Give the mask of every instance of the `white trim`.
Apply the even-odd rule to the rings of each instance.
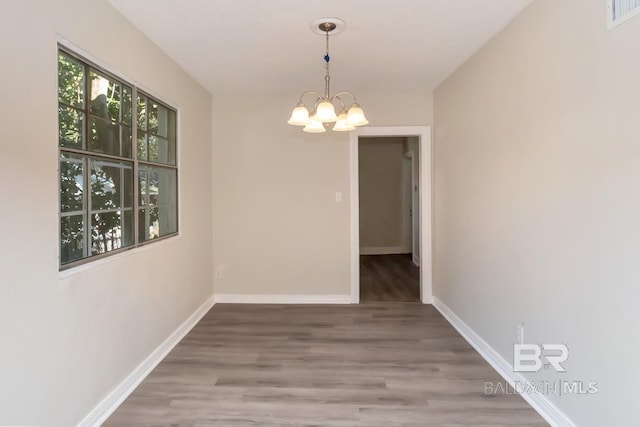
[[[360,300],[359,285],[359,257],[360,253],[359,242],[359,185],[358,138],[359,134],[355,134],[356,131],[352,131],[349,136],[350,140],[349,145],[350,177],[350,213],[351,211],[350,223],[351,269],[350,267],[351,275],[350,279],[351,285],[351,303],[358,304]]]
[[[360,247],[360,255],[381,255],[394,254],[398,254],[411,253],[401,246],[395,246],[393,247]]]
[[[126,257],[135,256],[151,248],[156,248],[169,242],[175,242],[182,238],[182,234],[178,233],[156,241],[151,244],[142,244],[139,246],[127,249],[128,248],[123,248],[115,253],[96,259],[61,270],[58,271],[58,279],[61,280],[78,275],[88,270],[91,270],[100,266],[114,262]],[[85,259],[90,260],[91,257]]]
[[[415,181],[414,160],[416,156],[413,150],[404,153],[403,159],[403,236],[405,248],[405,253],[413,253],[414,262],[419,268],[419,262],[416,262],[417,258],[417,247],[419,251],[419,228],[418,231],[418,239],[415,238],[414,221],[414,211],[419,211],[419,206],[414,206],[414,187],[420,183]],[[405,176],[408,171],[410,176]],[[407,189],[409,190],[407,194]]]
[[[362,127],[350,132],[349,152],[350,158],[350,207],[351,212],[350,223],[351,231],[350,235],[351,243],[351,302],[357,304],[360,300],[359,277],[359,257],[360,253],[359,240],[359,209],[358,158],[358,141],[360,136],[394,136],[398,137],[415,136],[419,137],[419,164],[420,188],[419,201],[421,217],[420,222],[420,240],[421,246],[420,267],[420,286],[422,303],[429,304],[433,302],[432,270],[432,243],[431,234],[432,224],[431,193],[432,156],[431,126],[394,126],[392,127]]]
[[[260,304],[350,304],[351,300],[350,295],[266,295],[244,294],[217,294],[213,296],[216,303]]]
[[[446,305],[438,298],[434,296],[434,306],[445,318],[462,336],[514,389],[516,382],[521,384],[530,382],[519,373],[513,371],[513,366],[509,363],[495,350],[475,332]],[[558,408],[543,395],[536,391],[532,387],[532,392],[520,394],[524,399],[528,403],[553,427],[577,427],[574,423]]]
[[[166,356],[215,304],[213,296],[210,297],[163,342],[119,384],[76,426],[78,427],[98,427],[103,423]]]
[[[613,18],[613,0],[607,0],[607,30],[612,30],[612,29],[636,16],[640,15],[640,7],[636,8],[624,15],[615,20]]]

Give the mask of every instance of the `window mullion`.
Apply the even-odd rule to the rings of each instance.
[[[132,86],[131,117],[132,152],[133,166],[133,210],[134,232],[134,243],[137,247],[140,243],[139,238],[139,169],[137,147],[138,128],[137,123],[137,86]]]
[[[124,237],[126,230],[125,213],[124,208],[125,210],[125,170],[127,170],[123,167],[119,170],[120,176],[120,196],[119,200],[120,216],[120,236],[119,234],[120,246],[118,247],[124,247]],[[122,147],[122,143],[121,141],[120,147]]]
[[[84,245],[83,255],[85,258],[89,257],[90,235],[90,224],[91,194],[90,190],[91,186],[90,181],[90,175],[89,171],[90,167],[90,157],[85,157],[83,164],[83,179],[84,183],[83,188],[84,193],[83,202],[83,247]]]
[[[85,192],[83,199],[83,221],[84,249],[83,254],[85,258],[89,257],[91,253],[90,247],[91,241],[91,228],[90,224],[91,218],[91,188],[90,175],[91,162],[90,158],[85,154],[83,179],[84,183],[83,187]],[[83,99],[84,103],[83,107],[84,111],[83,130],[83,149],[88,151],[89,147],[89,139],[91,138],[89,113],[90,111],[91,84],[90,77],[90,70],[88,65],[84,63],[84,95]]]
[[[83,138],[83,144],[82,148],[87,151],[89,151],[89,139],[91,138],[90,119],[90,102],[91,93],[90,70],[89,66],[85,64],[84,67],[84,85],[85,89],[84,98],[84,106],[83,104],[84,114],[83,129],[84,133]]]

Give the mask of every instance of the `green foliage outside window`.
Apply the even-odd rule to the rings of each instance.
[[[130,246],[177,232],[176,115],[175,111],[118,79],[107,74],[61,48],[58,57],[58,100],[60,163],[60,260],[62,265]],[[137,198],[133,193],[138,186]],[[135,127],[131,120],[136,117]],[[134,137],[138,144],[133,146]]]

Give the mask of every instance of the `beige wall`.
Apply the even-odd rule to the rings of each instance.
[[[399,137],[360,137],[359,142],[359,158],[360,246],[365,252],[371,248],[403,248],[405,242],[403,218],[404,213],[403,196],[403,154],[407,138]],[[389,252],[400,253],[401,251]]]
[[[222,266],[222,277],[215,280],[215,294],[296,295],[350,295],[349,133],[328,132],[323,134],[306,134],[298,127],[289,126],[286,122],[298,96],[298,89],[289,94],[266,96],[214,95],[213,127],[214,261],[216,266]],[[385,94],[371,89],[358,91],[354,88],[372,126],[411,125],[430,125],[432,120],[432,100],[429,93]],[[343,200],[339,204],[335,200],[335,192],[342,192]]]
[[[527,377],[531,380],[599,381],[599,393],[591,396],[549,395],[550,399],[579,426],[634,426],[640,417],[637,384],[640,374],[640,340],[636,327],[640,322],[640,285],[640,166],[640,83],[640,16],[608,32],[604,0],[537,0],[435,91],[435,280],[437,296],[507,360],[511,363],[517,323],[524,322],[527,343],[565,343],[570,351],[566,374],[555,374],[550,370]]]
[[[3,228],[0,243],[0,338],[0,425],[27,425],[73,427],[212,294],[211,183],[211,96],[103,0],[88,1],[72,0],[51,2],[43,0],[4,2],[0,16],[1,85],[0,178],[3,184],[0,218]],[[180,236],[62,274],[58,273],[57,76],[57,33],[115,70],[180,108]]]

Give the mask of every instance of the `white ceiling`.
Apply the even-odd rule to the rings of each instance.
[[[108,0],[211,93],[229,92],[273,94],[278,93],[297,95],[304,90],[322,90],[324,82],[324,38],[311,32],[309,24],[321,17],[337,17],[346,21],[346,30],[330,39],[332,92],[374,87],[385,91],[432,90],[517,15],[532,0]]]

